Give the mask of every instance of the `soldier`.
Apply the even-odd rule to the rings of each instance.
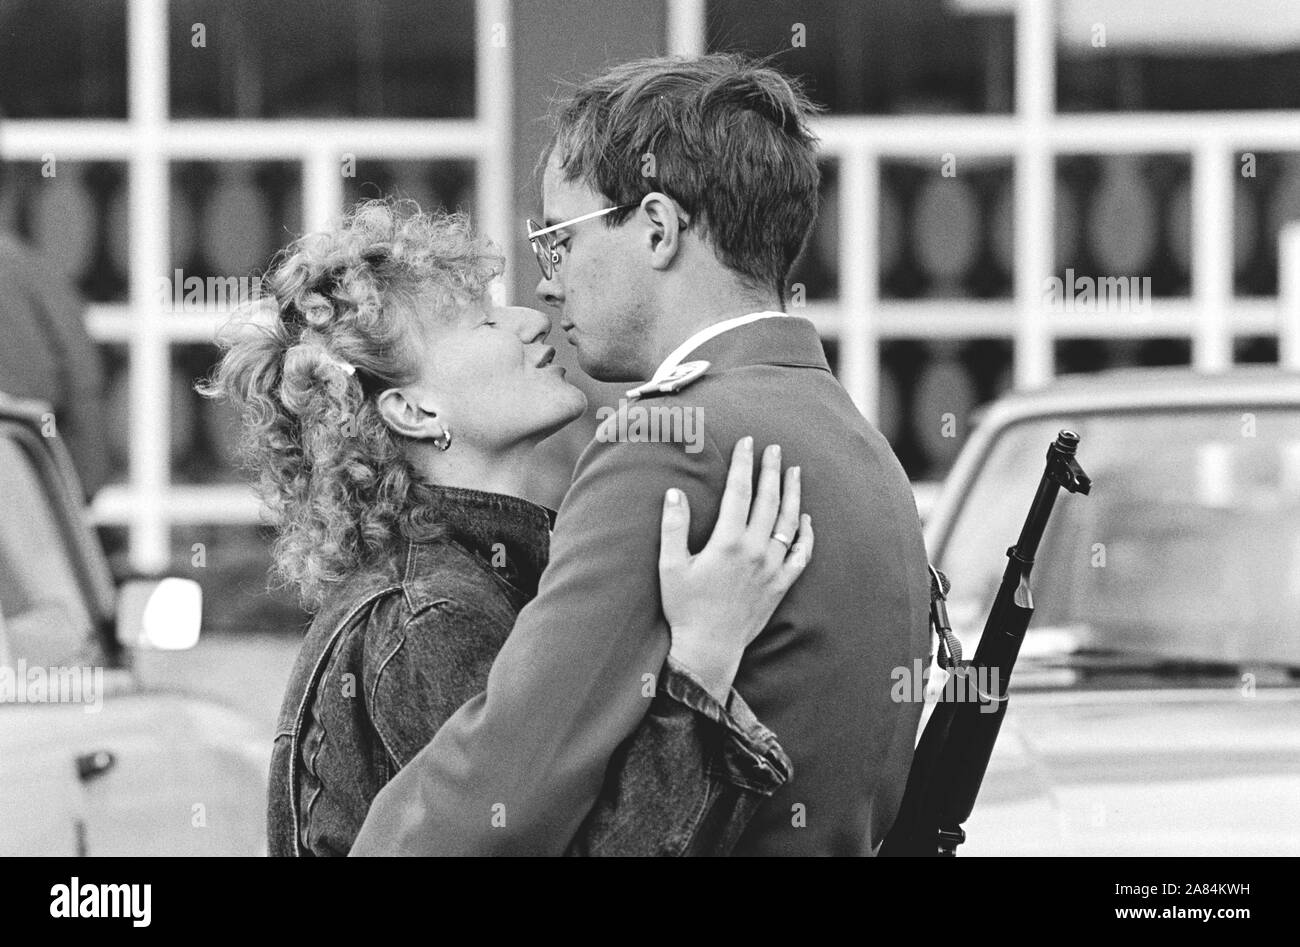
[[[654,678],[670,644],[658,592],[656,527],[666,489],[683,488],[691,511],[691,549],[699,549],[712,530],[733,444],[751,433],[757,445],[780,445],[785,463],[803,468],[803,504],[818,523],[818,554],[741,661],[735,687],[778,736],[793,761],[794,778],[762,805],[735,847],[736,854],[871,854],[891,826],[906,781],[921,705],[890,700],[891,670],[928,657],[929,576],[917,511],[907,478],[883,436],[863,418],[831,373],[813,323],[783,312],[785,279],[816,217],[819,178],[807,100],[782,74],[731,55],[629,62],[579,87],[560,112],[543,179],[545,221],[529,230],[543,275],[536,294],[562,311],[560,321],[583,369],[598,380],[631,382],[619,413],[607,417],[579,461],[556,523],[550,563],[493,666],[486,692],[463,706],[375,799],[353,854],[561,853],[602,791],[606,768],[650,706],[642,681]],[[649,823],[626,831],[654,833]]]

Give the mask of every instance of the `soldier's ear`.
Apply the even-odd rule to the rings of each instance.
[[[641,213],[647,225],[645,233],[647,247],[651,254],[651,267],[657,270],[667,270],[676,258],[681,246],[681,238],[685,223],[675,202],[668,196],[659,192],[653,192],[642,198]]]

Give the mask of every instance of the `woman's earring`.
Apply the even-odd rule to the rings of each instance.
[[[444,428],[443,435],[439,438],[435,438],[433,442],[438,449],[445,452],[451,446],[452,438],[452,434],[449,428]]]

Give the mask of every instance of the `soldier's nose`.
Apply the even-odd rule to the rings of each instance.
[[[537,285],[535,292],[536,298],[545,305],[553,307],[561,307],[564,301],[563,287],[553,278],[549,279],[543,278]]]

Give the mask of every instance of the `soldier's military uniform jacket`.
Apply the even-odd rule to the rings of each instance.
[[[775,732],[793,763],[793,779],[762,803],[734,851],[746,855],[870,854],[890,828],[904,788],[922,705],[891,700],[891,673],[929,655],[929,576],[919,520],[909,482],[884,437],[864,419],[829,369],[818,334],[809,320],[778,313],[757,313],[710,327],[675,351],[626,409],[661,407],[689,410],[701,436],[695,444],[633,437],[634,418],[609,417],[577,463],[573,483],[558,514],[550,559],[535,599],[522,610],[489,675],[487,690],[464,705],[376,798],[352,852],[356,854],[562,854],[602,791],[608,765],[646,713],[671,639],[660,605],[658,551],[663,496],[673,486],[690,497],[692,550],[702,548],[714,526],[734,443],[749,434],[757,449],[779,443],[784,464],[802,466],[803,509],[813,517],[817,545],[812,561],[743,658],[735,685],[760,719]],[[654,833],[654,824],[627,829]]]

